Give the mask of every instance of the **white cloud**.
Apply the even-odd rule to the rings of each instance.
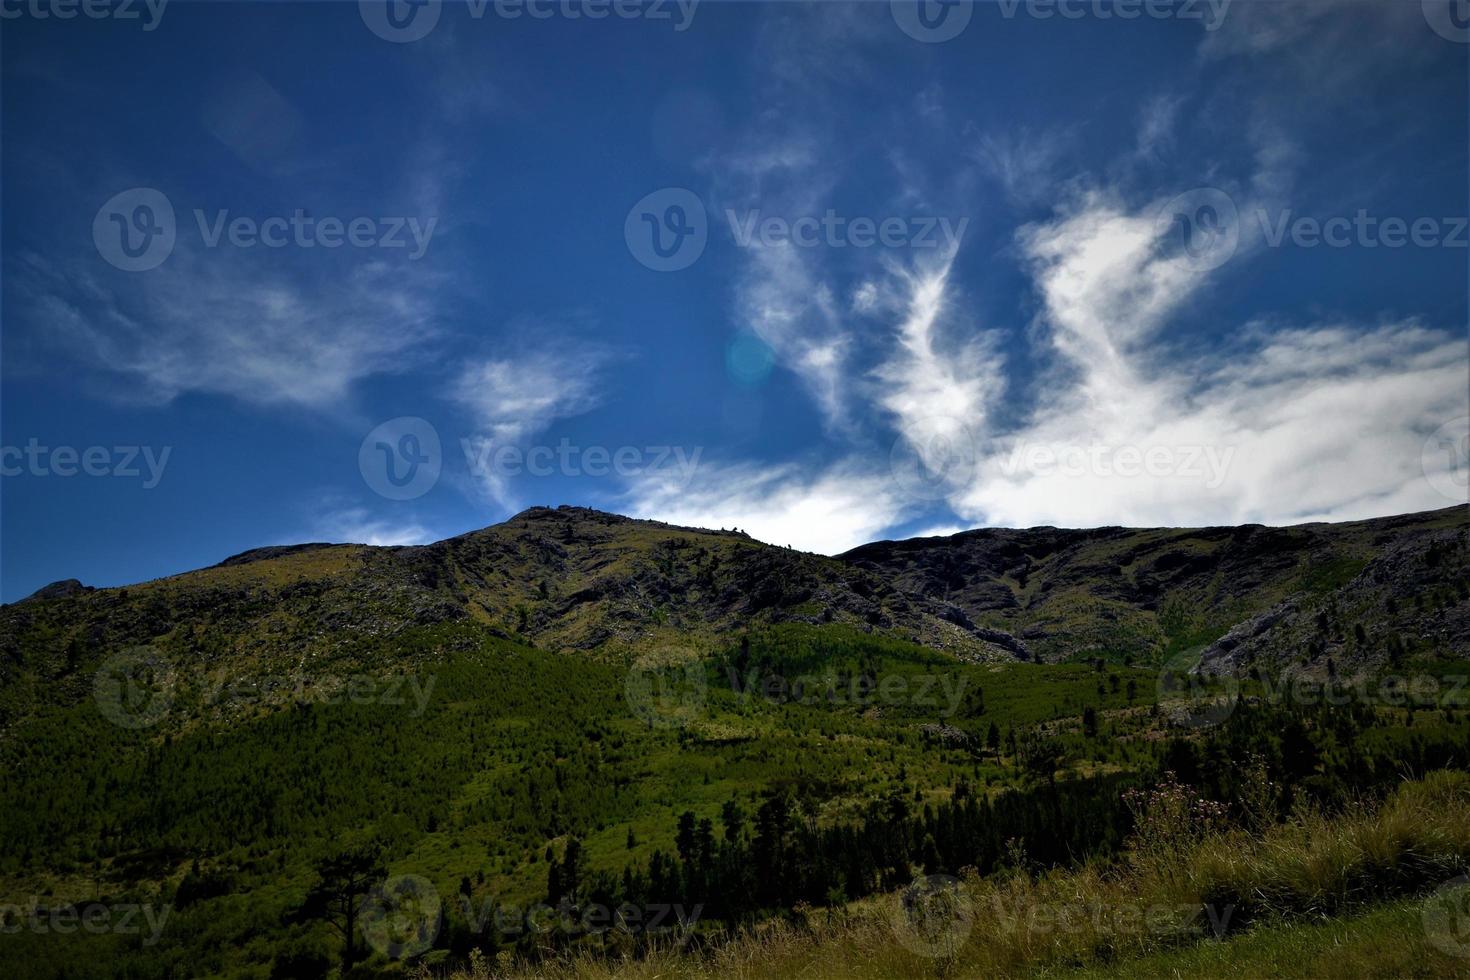
[[[1036,131],[1026,127],[990,132],[980,138],[971,154],[983,172],[998,182],[1012,203],[1027,206],[1043,203],[1056,197],[1059,192],[1058,170],[1064,157],[1074,141],[1071,131],[1059,129]]]
[[[438,540],[438,536],[423,526],[416,523],[399,524],[370,516],[366,508],[345,508],[324,515],[316,522],[314,536],[337,542],[384,546],[421,545]]]
[[[25,281],[18,285],[37,326],[84,361],[124,381],[111,394],[122,400],[164,404],[187,392],[220,394],[263,405],[296,405],[322,409],[341,405],[355,381],[374,374],[400,371],[419,360],[415,349],[437,335],[426,299],[428,280],[421,272],[374,262],[359,266],[346,276],[309,281],[241,257],[238,251],[211,255],[207,262],[191,252],[176,253],[166,265],[115,289],[79,266],[63,272],[37,256],[24,263]]]
[[[910,537],[920,538],[931,537],[948,537],[973,529],[967,525],[949,524],[936,525],[938,526],[929,527],[913,532]]]
[[[874,372],[882,383],[878,402],[897,419],[902,432],[937,419],[953,419],[973,429],[984,425],[987,403],[999,389],[1000,358],[985,336],[967,328],[959,339],[946,342],[944,327],[948,314],[947,297],[953,252],[932,264],[894,270],[900,319],[895,353]]]
[[[846,422],[846,393],[844,381],[852,338],[843,325],[840,305],[829,287],[813,278],[801,249],[791,245],[750,245],[748,265],[737,286],[737,302],[742,325],[757,335],[771,348],[782,364],[800,376],[829,424],[841,426]]]
[[[1163,155],[1173,146],[1175,129],[1180,109],[1187,98],[1181,95],[1161,95],[1149,100],[1140,116],[1137,153],[1141,158],[1150,159]]]
[[[630,515],[697,527],[736,527],[767,543],[823,554],[836,554],[870,541],[901,518],[906,508],[887,471],[864,470],[847,463],[816,473],[804,473],[794,465],[767,467],[745,465],[717,466],[702,463],[690,483],[672,477],[644,482],[632,488],[628,506]]]
[[[513,443],[542,430],[559,418],[580,414],[594,407],[601,398],[596,385],[599,371],[609,358],[603,349],[587,345],[569,345],[562,351],[545,350],[526,352],[513,357],[491,358],[465,366],[452,386],[451,397],[469,410],[485,435],[500,443]]]
[[[1045,396],[1023,426],[995,434],[998,447],[981,458],[973,482],[949,501],[960,516],[999,525],[1196,524],[1343,520],[1447,505],[1423,477],[1419,460],[1424,438],[1437,426],[1466,412],[1466,349],[1463,339],[1406,320],[1369,327],[1339,324],[1271,330],[1252,324],[1241,341],[1218,355],[1180,358],[1157,343],[1159,328],[1182,313],[1214,274],[1193,272],[1178,255],[1162,250],[1149,209],[1132,212],[1107,196],[1093,195],[1056,221],[1024,229],[1019,237],[1043,303],[1041,318],[1056,367]]]
[[[605,349],[591,344],[566,342],[557,350],[546,349],[523,351],[512,357],[491,358],[466,365],[451,386],[450,397],[470,413],[478,432],[466,440],[464,451],[483,492],[502,506],[514,506],[507,478],[490,465],[495,448],[518,444],[544,430],[558,419],[582,414],[596,406],[601,399],[599,388],[600,372],[612,355]]]

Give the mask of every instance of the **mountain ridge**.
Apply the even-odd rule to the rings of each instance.
[[[128,586],[93,589],[70,579],[0,609],[0,670],[32,658],[77,660],[77,647],[94,651],[163,642],[195,652],[248,644],[262,656],[301,661],[357,636],[390,636],[434,623],[463,622],[551,649],[594,650],[668,640],[706,646],[760,623],[844,624],[901,638],[969,659],[1108,659],[1151,664],[1188,651],[1221,669],[1237,669],[1270,653],[1262,631],[1232,638],[1231,632],[1296,599],[1277,620],[1295,655],[1345,657],[1342,641],[1313,644],[1299,621],[1336,595],[1349,607],[1373,608],[1427,643],[1433,623],[1409,622],[1413,588],[1438,589],[1452,651],[1470,644],[1470,626],[1462,629],[1470,506],[1337,524],[1215,526],[1206,528],[974,529],[947,536],[871,542],[832,558],[761,543],[740,530],[691,528],[580,507],[529,507],[506,521],[425,545],[385,546],[315,542],[250,549],[210,566]],[[1413,582],[1379,568],[1373,581],[1356,580],[1387,555]]]

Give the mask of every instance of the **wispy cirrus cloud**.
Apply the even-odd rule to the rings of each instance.
[[[570,346],[563,351],[537,350],[504,357],[492,357],[465,364],[453,383],[450,396],[468,411],[485,436],[501,443],[515,442],[545,429],[556,419],[580,414],[594,408],[602,396],[596,381],[611,355],[604,348],[589,346]]]
[[[502,506],[514,505],[508,478],[485,464],[499,447],[519,444],[543,431],[558,419],[580,415],[594,408],[604,398],[602,371],[615,356],[613,351],[595,344],[565,339],[560,348],[522,346],[514,355],[489,357],[464,364],[449,389],[449,397],[470,415],[476,432],[463,440],[463,449],[483,493]]]
[[[318,409],[340,406],[356,382],[375,374],[396,372],[421,362],[422,348],[439,335],[429,297],[432,279],[421,271],[369,261],[337,277],[316,278],[225,251],[205,258],[181,249],[166,266],[134,278],[95,274],[88,263],[61,265],[37,255],[24,256],[12,285],[38,334],[106,376],[105,391],[118,400],[162,404],[190,392],[224,395],[260,405],[293,405]]]
[[[992,332],[980,331],[964,320],[955,323],[950,279],[955,253],[951,249],[947,254],[909,265],[894,264],[885,294],[889,314],[896,319],[894,342],[887,357],[874,369],[876,402],[894,419],[900,433],[941,420],[980,430],[985,426],[990,402],[1003,389],[1003,360]]]
[[[1466,410],[1467,354],[1463,338],[1410,319],[1375,324],[1247,325],[1238,341],[1213,354],[1183,353],[1158,341],[1158,333],[1234,267],[1195,270],[1185,254],[1166,246],[1155,205],[1129,209],[1115,195],[1093,194],[1053,220],[1022,229],[1018,236],[1043,307],[1040,319],[1054,372],[1049,391],[1021,427],[984,433],[998,449],[981,457],[972,482],[949,501],[964,518],[996,524],[1193,524],[1348,519],[1441,506],[1446,502],[1424,479],[1419,456],[1426,434]],[[1120,473],[1115,455],[1124,448],[1142,458],[1153,452],[1157,464]],[[1057,465],[1064,459],[1087,460],[1083,465]]]

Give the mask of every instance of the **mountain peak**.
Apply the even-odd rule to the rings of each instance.
[[[27,602],[63,598],[87,592],[95,591],[94,587],[85,585],[77,579],[71,578],[50,583],[18,601]]]

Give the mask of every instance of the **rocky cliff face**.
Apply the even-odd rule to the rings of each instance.
[[[945,538],[873,543],[835,559],[765,545],[737,532],[682,528],[578,508],[532,508],[507,522],[427,546],[387,548],[322,544],[256,549],[202,570],[124,588],[93,589],[65,581],[0,610],[0,696],[13,707],[29,698],[86,697],[87,665],[128,646],[154,645],[202,669],[235,662],[292,670],[350,659],[414,656],[409,638],[446,623],[489,635],[513,636],[547,649],[636,649],[672,640],[708,647],[756,625],[779,622],[835,623],[912,640],[966,659],[1060,659],[1101,657],[1155,664],[1178,654],[1202,655],[1200,670],[1219,672],[1282,664],[1349,670],[1428,652],[1470,656],[1470,507],[1341,525],[1137,530],[978,530]]]
[[[765,545],[739,533],[676,527],[577,508],[533,508],[502,524],[426,546],[385,548],[322,544],[258,549],[197,571],[124,588],[89,590],[79,586],[51,587],[27,601],[0,608],[0,686],[23,675],[69,685],[76,667],[130,646],[159,645],[184,662],[212,665],[237,659],[291,670],[368,650],[378,657],[408,631],[444,623],[468,623],[491,635],[513,636],[547,649],[633,647],[674,638],[712,644],[753,626],[778,622],[836,623],[910,639],[969,659],[1027,657],[1025,645],[1000,629],[977,627],[958,609],[932,597],[903,592],[873,573],[840,561]]]
[[[1394,667],[1416,652],[1431,651],[1460,655],[1470,654],[1470,552],[1463,529],[1437,528],[1416,531],[1391,542],[1352,579],[1334,590],[1298,593],[1234,628],[1203,651],[1198,669],[1206,674],[1239,673],[1257,670],[1299,672],[1310,675],[1355,674],[1369,668]]]
[[[975,622],[1017,635],[1043,660],[1100,656],[1145,662],[1208,646],[1208,662],[1224,669],[1259,656],[1306,653],[1304,631],[1289,626],[1304,610],[1312,617],[1335,600],[1338,633],[1362,621],[1369,637],[1396,632],[1455,651],[1470,652],[1460,620],[1467,614],[1465,557],[1470,508],[1458,507],[1429,513],[1349,523],[1273,528],[1254,525],[1197,529],[982,529],[948,537],[868,544],[842,556],[843,560],[891,582],[898,589],[948,601]],[[1361,660],[1373,644],[1347,643],[1335,635],[1322,637],[1321,650]]]

